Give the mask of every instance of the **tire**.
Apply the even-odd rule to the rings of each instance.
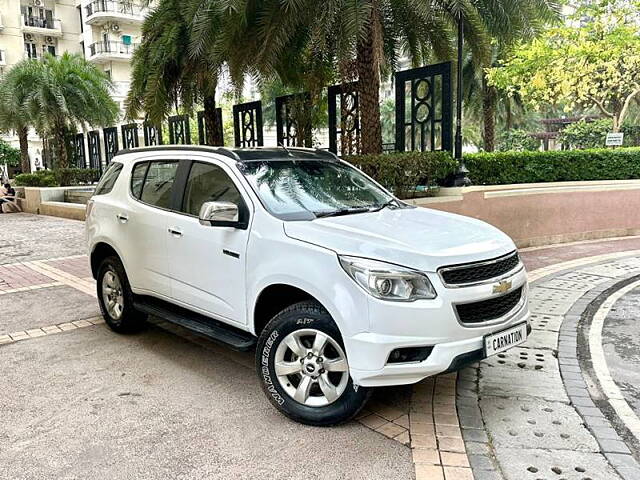
[[[280,312],[270,321],[259,336],[256,352],[256,367],[264,392],[274,407],[294,421],[315,426],[330,426],[349,421],[363,408],[371,393],[370,389],[354,385],[348,371],[348,364],[340,331],[328,312],[315,301],[305,301],[293,305]]]
[[[118,333],[131,333],[139,331],[144,328],[147,315],[135,310],[133,306],[133,295],[122,263],[118,257],[111,256],[104,259],[98,268],[97,285],[97,296],[102,315],[107,325],[114,331]],[[109,302],[110,297],[117,304],[117,308]]]

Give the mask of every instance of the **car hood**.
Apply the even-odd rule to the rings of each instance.
[[[516,246],[508,236],[496,228],[486,223],[472,218],[425,208],[392,209],[386,208],[377,212],[322,218],[311,221],[285,222],[284,228],[286,236],[333,250],[339,254],[370,258],[431,272],[442,266],[469,262],[497,257],[513,251]]]

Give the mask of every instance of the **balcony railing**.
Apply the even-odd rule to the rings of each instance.
[[[108,54],[123,55],[128,56],[132,55],[138,45],[139,44],[125,44],[121,42],[115,41],[102,41],[91,44],[89,47],[90,56],[93,56],[103,54]]]
[[[143,10],[142,6],[132,1],[120,0],[96,0],[89,3],[86,7],[86,14],[88,18],[94,14],[102,12],[107,13],[113,13],[134,16],[143,16]]]
[[[58,21],[53,19],[48,19],[39,17],[23,15],[23,22],[24,26],[38,28],[56,30],[60,28]]]

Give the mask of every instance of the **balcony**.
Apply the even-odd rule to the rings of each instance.
[[[115,61],[130,61],[134,52],[138,45],[139,44],[127,44],[116,41],[101,41],[91,44],[89,47],[89,60],[100,63]]]
[[[122,0],[96,0],[89,3],[85,8],[86,17],[85,22],[90,25],[101,25],[109,23],[137,25],[141,25],[147,10],[140,5],[132,1]]]
[[[50,19],[26,15],[22,15],[22,29],[24,34],[34,34],[55,37],[62,37],[62,30],[60,21],[56,19]]]

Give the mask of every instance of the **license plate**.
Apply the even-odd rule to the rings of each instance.
[[[526,341],[527,337],[527,325],[526,322],[492,334],[489,334],[484,337],[485,356],[490,356],[505,351]]]

